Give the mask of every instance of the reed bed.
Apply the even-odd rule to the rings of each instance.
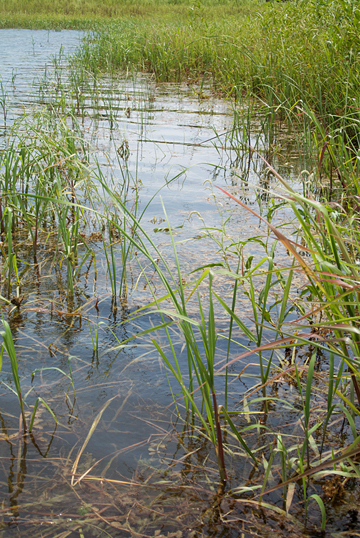
[[[360,13],[356,4],[334,0],[324,9],[316,2],[300,2],[271,3],[255,5],[249,14],[247,4],[243,4],[243,13],[236,13],[237,5],[231,18],[226,13],[226,6],[222,7],[223,15],[213,14],[211,8],[204,2],[190,4],[187,15],[182,19],[175,16],[171,22],[161,19],[153,25],[151,20],[124,20],[110,24],[108,28],[98,33],[92,34],[82,48],[81,58],[90,68],[92,63],[99,68],[107,71],[137,69],[153,72],[158,81],[192,81],[212,83],[217,90],[237,98],[245,91],[249,91],[265,98],[267,103],[291,107],[303,102],[320,114],[323,121],[329,121],[329,115],[338,117],[351,110],[353,117],[357,115],[358,87],[357,81],[359,40],[355,27]]]
[[[303,535],[332,532],[332,511],[341,504],[355,502],[359,473],[360,362],[358,198],[359,194],[358,33],[354,30],[359,11],[355,4],[333,0],[324,11],[318,2],[294,2],[284,5],[257,6],[257,13],[239,28],[237,17],[210,18],[205,3],[181,5],[183,20],[154,26],[153,21],[124,19],[87,38],[73,63],[70,78],[63,85],[61,69],[55,71],[56,88],[50,93],[47,80],[43,80],[44,109],[21,119],[14,127],[0,158],[2,259],[1,302],[5,315],[22,308],[21,284],[30,263],[37,268],[50,256],[52,267],[62,275],[68,309],[59,316],[87,317],[95,360],[142,343],[153,348],[164,367],[178,422],[171,433],[184,456],[168,458],[164,473],[140,462],[133,480],[127,481],[92,471],[99,463],[85,457],[85,449],[114,398],[109,398],[98,411],[86,435],[57,466],[69,490],[84,511],[74,523],[60,518],[56,523],[62,534],[94,532],[117,536],[118,531],[158,536],[161,524],[175,538],[191,531],[218,532],[217,525],[225,526],[232,536],[234,522],[243,524],[243,532],[267,533],[258,516],[270,512],[275,531]],[[231,221],[216,230],[204,227],[204,234],[217,244],[219,256],[185,274],[171,220],[162,207],[172,253],[169,260],[143,224],[144,209],[140,211],[138,183],[127,168],[128,148],[125,141],[117,153],[121,179],[105,176],[98,160],[92,157],[81,130],[86,113],[85,86],[97,104],[99,73],[129,69],[151,71],[158,81],[197,81],[198,98],[203,98],[206,84],[234,98],[234,125],[230,133],[213,135],[246,157],[238,160],[237,174],[246,181],[250,163],[259,158],[280,186],[275,192],[265,186],[258,195],[258,212],[224,188],[217,193],[221,201],[250,212],[266,228],[262,235],[243,241],[231,234]],[[137,265],[136,279],[148,290],[148,305],[110,326],[93,324],[86,310],[92,299],[98,309],[96,290],[81,308],[74,306],[80,281],[97,278],[97,265],[103,260],[113,299],[124,302],[132,290],[130,264]],[[190,491],[198,506],[206,506],[200,519],[191,514],[183,525],[175,526],[175,508],[168,520],[160,509],[155,516],[138,520],[129,516],[139,490],[156,491],[167,480],[165,493]],[[1,352],[3,362],[9,358],[16,395],[20,403],[25,439],[36,430],[36,414],[41,403],[56,424],[58,418],[44,398],[21,390],[15,340],[5,319]],[[309,168],[302,173],[301,192],[295,191],[274,164],[284,129],[307,157]],[[252,121],[260,116],[266,150],[250,146]],[[86,487],[100,494],[108,518],[89,502]],[[68,371],[57,369],[76,398],[76,386],[69,356]],[[113,340],[110,348],[99,350],[99,334],[103,330]],[[110,131],[116,128],[116,107],[106,106]],[[126,323],[136,327],[131,336],[120,338],[117,332]],[[162,504],[165,497],[149,495],[147,511]],[[119,515],[109,492],[119,500],[125,487],[127,494]],[[239,110],[248,102],[262,104],[253,107],[246,118]],[[277,210],[286,208],[287,222],[276,221]],[[255,258],[249,250],[255,241],[262,254]],[[221,281],[225,280],[232,293],[223,297]],[[144,316],[152,321],[146,329],[138,330]],[[164,446],[155,442],[151,451],[161,453]],[[23,407],[29,398],[30,422]],[[274,202],[263,207],[261,195]],[[31,254],[23,261],[25,243]],[[199,488],[192,489],[199,472]],[[28,530],[34,522],[22,522]],[[244,316],[244,299],[249,308]]]

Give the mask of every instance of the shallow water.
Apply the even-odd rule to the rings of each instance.
[[[38,526],[35,536],[89,536],[93,534],[116,536],[238,536],[238,526],[228,521],[225,533],[216,505],[217,487],[208,482],[206,474],[217,477],[215,458],[206,441],[176,418],[168,381],[153,344],[144,338],[134,346],[114,350],[120,341],[161,321],[155,314],[130,322],[132,312],[152,299],[134,259],[129,268],[129,294],[114,301],[101,244],[93,241],[99,257],[96,276],[92,265],[77,285],[74,297],[69,299],[64,271],[51,265],[50,258],[39,267],[31,266],[23,280],[20,293],[26,298],[20,309],[3,308],[16,341],[22,389],[30,406],[38,395],[51,407],[59,421],[58,426],[43,406],[38,411],[32,436],[20,444],[18,403],[7,387],[1,387],[2,423],[1,459],[3,467],[0,483],[3,499],[3,535],[21,535]],[[214,188],[221,185],[256,210],[266,212],[269,198],[265,190],[261,209],[253,188],[276,189],[276,183],[256,156],[249,162],[226,137],[233,125],[232,105],[192,86],[157,85],[148,77],[103,79],[81,87],[81,96],[73,96],[73,109],[88,145],[91,164],[97,163],[115,190],[125,176],[133,181],[128,200],[138,192],[138,215],[149,204],[140,222],[176,272],[173,250],[166,228],[172,226],[183,274],[208,263],[223,262],[222,245],[206,234],[206,229],[227,229],[226,246],[233,238],[245,240],[256,235],[266,237],[264,226],[247,211],[237,207]],[[60,93],[69,94],[65,54],[74,50],[82,34],[78,32],[41,32],[2,30],[0,34],[0,65],[3,85],[7,93],[7,118],[1,125],[3,136],[22,111],[35,110],[59,101]],[[236,375],[246,363],[232,367],[231,399],[236,404],[258,376],[258,365],[250,366],[240,381]],[[274,158],[278,168],[292,178],[293,184],[299,189],[298,176],[305,163],[297,162],[290,145]],[[252,468],[248,460],[228,456],[232,471],[231,488],[245,480]],[[267,532],[258,514],[249,510],[243,532]],[[81,456],[75,470],[80,474],[88,472],[77,490],[69,486],[77,455]],[[232,287],[227,278],[216,281],[223,298],[231,301]],[[260,134],[260,122],[254,122],[251,143],[261,148],[266,144]],[[245,297],[237,307],[250,327],[253,316]],[[186,360],[181,337],[174,332],[175,351],[181,362]],[[221,513],[233,513],[236,523],[245,517],[240,507],[229,506]],[[12,384],[9,364],[4,363],[1,378],[8,386]],[[263,255],[263,248],[254,242],[248,250],[256,259]],[[218,363],[226,358],[227,341],[218,346]],[[167,353],[169,348],[163,332],[157,338]],[[76,398],[67,376],[71,364]],[[225,315],[217,308],[220,333]],[[53,61],[49,57],[58,53],[61,44],[64,56]],[[196,300],[189,303],[189,314],[197,312]],[[240,352],[236,344],[230,347],[230,357]],[[201,297],[206,304],[206,287],[200,287]],[[280,222],[288,213],[279,211],[276,217]],[[98,329],[98,351],[92,344]],[[243,336],[237,341],[245,347],[249,344]],[[84,442],[93,426],[94,430],[85,447]],[[178,391],[175,381],[170,381],[171,390]],[[221,377],[217,383],[220,393],[223,381]],[[132,489],[124,484],[134,479]],[[282,393],[292,392],[285,386]]]
[[[0,34],[0,80],[3,86],[3,92],[0,96],[0,100],[5,97],[8,110],[6,121],[9,125],[18,114],[22,114],[32,102],[34,97],[33,82],[36,77],[42,77],[47,63],[51,65],[53,57],[58,57],[61,49],[61,55],[69,54],[76,49],[84,33],[77,31],[56,32],[8,29],[1,29]],[[0,111],[0,134],[4,127],[4,117]]]

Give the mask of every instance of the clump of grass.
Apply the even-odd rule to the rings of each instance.
[[[315,501],[321,511],[321,529],[326,527],[326,507],[318,493],[310,495],[304,477],[330,475],[332,465],[335,473],[344,473],[344,477],[358,479],[358,471],[350,459],[360,452],[356,421],[360,415],[358,327],[359,321],[357,251],[347,248],[358,244],[358,232],[353,229],[344,212],[342,225],[331,219],[331,206],[307,198],[289,189],[286,199],[292,209],[301,228],[296,233],[302,237],[302,246],[297,237],[290,239],[271,223],[266,223],[274,237],[269,253],[251,270],[251,263],[240,262],[247,268],[240,275],[224,269],[214,269],[214,274],[225,274],[242,283],[253,308],[254,331],[249,331],[244,322],[213,289],[213,277],[208,266],[203,275],[191,282],[186,297],[180,267],[177,260],[177,280],[165,263],[161,269],[143,243],[137,245],[152,263],[166,290],[166,296],[155,295],[149,311],[160,314],[162,323],[143,332],[143,336],[159,330],[165,330],[169,345],[165,348],[156,338],[152,340],[169,372],[179,384],[190,419],[192,410],[200,421],[202,434],[211,439],[217,455],[221,480],[226,478],[226,456],[232,450],[223,440],[224,429],[240,443],[246,456],[252,458],[256,468],[262,467],[261,482],[237,488],[233,493],[260,493],[259,506],[263,506],[263,497],[281,487],[288,515],[294,495],[296,481],[302,480],[304,504]],[[259,365],[259,384],[244,396],[241,413],[249,417],[261,407],[262,421],[255,419],[251,427],[276,435],[276,448],[271,447],[269,460],[258,457],[244,437],[247,428],[238,428],[236,418],[239,412],[218,403],[228,388],[219,389],[218,374],[255,354]],[[296,388],[300,404],[279,398],[280,409],[290,408],[302,426],[302,435],[287,439],[280,433],[285,424],[280,420],[276,430],[272,431],[268,402],[275,400],[266,389],[287,374]],[[235,323],[241,332],[256,345],[224,364],[215,364],[217,337],[213,298],[217,299],[229,316],[229,339],[239,339],[231,328]],[[325,449],[328,424],[340,414],[348,422],[354,441],[340,456],[341,444]],[[291,310],[288,305],[293,283],[293,272],[302,273],[305,284],[303,295],[310,294],[305,305],[300,297],[295,303],[301,316],[290,324],[287,320]],[[326,404],[319,413],[315,404],[318,392],[314,387],[318,351],[330,355],[329,368],[322,371],[323,397]],[[210,278],[208,289],[207,316],[202,302],[199,298],[198,318],[187,314],[186,304],[208,274]],[[177,326],[185,338],[188,368],[186,373],[176,354],[172,333],[167,329]],[[293,259],[288,267],[274,267],[277,243],[282,244]],[[281,471],[281,480],[278,486],[269,489],[267,483],[279,464]],[[292,354],[292,360],[286,369],[278,358],[284,348]],[[304,363],[297,357],[299,349],[305,347],[311,351]],[[258,290],[256,284],[267,262],[262,289]],[[286,187],[288,183],[269,165],[270,169]],[[264,335],[269,335],[269,331],[274,333],[274,339],[264,343]],[[162,303],[170,300],[173,308],[163,308]],[[310,255],[310,259],[298,253],[299,247]],[[138,232],[151,242],[140,226]],[[201,394],[200,403],[194,398],[197,391]],[[244,207],[243,203],[231,196],[239,204]],[[127,345],[134,337],[119,346]],[[235,290],[235,299],[241,288]],[[260,391],[262,396],[252,396]],[[316,455],[315,461],[311,455],[313,451]],[[261,220],[266,221],[262,216],[256,215]]]

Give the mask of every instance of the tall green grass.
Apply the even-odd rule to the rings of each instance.
[[[360,14],[358,4],[344,0],[333,0],[324,7],[320,2],[298,0],[291,2],[254,5],[251,13],[235,14],[228,16],[224,8],[222,16],[215,16],[205,3],[199,2],[196,8],[190,9],[185,17],[162,22],[122,20],[97,33],[91,35],[80,51],[81,62],[108,71],[132,69],[153,72],[158,81],[193,81],[213,84],[216,89],[238,98],[245,91],[261,96],[269,105],[293,107],[304,102],[318,113],[325,125],[351,111],[353,118],[358,117],[359,95],[357,78],[360,41],[356,30]]]
[[[47,29],[84,29],[105,28],[115,20],[128,19],[162,21],[187,16],[188,14],[195,15],[206,8],[207,12],[211,12],[211,17],[216,18],[225,13],[230,16],[235,13],[248,14],[252,12],[254,4],[251,0],[223,0],[219,3],[212,0],[207,0],[200,2],[193,0],[139,0],[135,3],[127,0],[118,1],[110,0],[101,1],[97,0],[83,0],[79,2],[67,2],[61,0],[55,4],[47,0],[35,1],[15,0],[11,2],[0,0],[0,28],[7,28],[16,27],[20,28]]]

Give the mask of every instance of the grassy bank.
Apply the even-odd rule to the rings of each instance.
[[[56,3],[43,1],[39,2],[32,1],[28,2],[21,0],[10,2],[6,0],[0,0],[0,28],[66,29],[72,28],[81,29],[90,29],[106,27],[115,21],[126,19],[133,19],[138,20],[149,19],[155,25],[165,21],[185,21],[190,10],[195,12],[202,6],[206,6],[206,13],[210,20],[235,15],[249,15],[253,12],[254,7],[262,4],[261,0],[260,3],[247,0],[236,2],[225,0],[219,3],[212,0],[202,3],[191,0],[180,1],[174,0],[151,0],[134,2],[106,0],[102,3],[98,0],[84,0],[71,2],[61,1]]]
[[[286,106],[290,108],[302,100],[323,116],[328,115],[341,116],[350,110],[355,113],[359,104],[359,64],[360,40],[357,28],[360,12],[357,4],[335,0],[326,4],[326,10],[320,2],[305,2],[301,0],[282,4],[272,3],[252,6],[250,13],[248,5],[238,8],[234,7],[230,16],[228,6],[212,8],[201,2],[191,4],[180,13],[172,12],[170,22],[160,16],[154,20],[125,20],[111,25],[90,39],[83,51],[82,59],[106,71],[129,69],[145,70],[154,73],[158,81],[182,81],[187,80],[213,83],[225,93],[251,91],[263,97],[271,104]]]

